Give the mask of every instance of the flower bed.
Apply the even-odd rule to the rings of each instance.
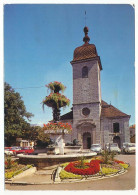
[[[101,169],[101,170],[99,174],[102,175],[107,175],[119,172],[119,170],[114,168],[111,168],[107,167],[109,168],[104,167],[102,168]]]
[[[15,161],[10,158],[7,158],[5,161],[5,179],[10,179],[15,176],[32,167],[34,166],[31,165],[25,165],[27,166],[20,164],[19,164]]]
[[[8,170],[5,171],[5,179],[10,179],[15,176],[20,174],[21,173],[22,173],[28,169],[32,168],[34,166],[30,165],[25,165],[27,166],[22,165],[21,166],[17,166],[16,169],[12,169]]]
[[[80,175],[78,175],[65,171],[63,168],[60,173],[60,178],[63,179],[82,179],[82,176]]]
[[[93,160],[89,163],[84,163],[84,167],[86,168],[78,168],[80,164],[80,162],[72,162],[68,164],[65,168],[65,171],[73,173],[79,175],[93,175],[99,172],[100,170],[100,161],[98,160]]]
[[[82,161],[77,161],[63,164],[60,166],[64,168],[62,170],[60,173],[60,177],[62,180],[65,179],[73,179],[77,178],[79,179],[86,178],[91,176],[95,177],[96,176],[103,176],[116,174],[123,170],[128,168],[129,166],[128,164],[123,162],[123,161],[114,160],[109,162],[110,163],[105,164],[103,160],[98,158],[96,160],[96,158],[94,159],[89,160],[91,161],[85,160],[84,160],[82,164]]]

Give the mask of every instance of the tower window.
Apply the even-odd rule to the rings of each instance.
[[[88,116],[90,113],[90,109],[86,107],[82,109],[82,113],[84,116]]]
[[[119,133],[119,129],[120,131],[119,127],[119,123],[113,123],[113,132],[115,133]]]
[[[82,69],[82,78],[88,78],[88,67],[86,66],[85,65]]]

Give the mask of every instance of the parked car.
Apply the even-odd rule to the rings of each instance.
[[[102,151],[102,146],[101,148],[100,144],[92,144],[90,150],[97,153],[98,154],[100,154]]]
[[[127,148],[128,142],[124,142],[126,143],[123,143],[122,147],[122,151],[124,154],[125,150],[126,146]]]
[[[16,154],[30,154],[34,152],[34,149],[30,147],[22,147],[20,150],[16,151]]]
[[[4,153],[6,156],[10,156],[14,154],[12,150],[11,152],[9,148],[5,148]]]
[[[128,143],[125,148],[124,151],[126,153],[130,154],[135,153],[136,149],[135,143]]]
[[[117,143],[110,143],[109,146],[108,151],[111,152],[121,153],[121,149],[119,147]]]
[[[16,152],[22,148],[18,146],[13,146],[8,149],[13,152],[14,155],[16,155]]]

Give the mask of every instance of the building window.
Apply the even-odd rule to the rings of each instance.
[[[119,123],[113,123],[113,132],[115,133],[119,133],[120,129],[119,128]]]
[[[82,69],[82,78],[88,78],[88,67],[86,66],[85,65]]]
[[[82,109],[82,113],[84,116],[88,116],[90,113],[90,109],[86,107]]]

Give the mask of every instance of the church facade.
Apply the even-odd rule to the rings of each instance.
[[[83,39],[84,43],[82,46],[78,47],[74,50],[73,60],[71,62],[73,73],[73,106],[72,111],[66,114],[61,116],[60,120],[64,122],[69,122],[72,124],[73,130],[71,135],[65,135],[65,142],[69,142],[75,139],[79,140],[79,141],[84,149],[90,148],[91,144],[99,143],[104,147],[106,143],[112,143],[114,142],[118,144],[120,148],[124,142],[130,142],[130,138],[129,123],[130,116],[122,112],[110,104],[108,104],[102,100],[101,95],[101,87],[100,72],[102,68],[100,57],[97,52],[95,45],[89,43],[90,39],[88,35],[88,27],[85,27],[84,30],[85,35]]]

